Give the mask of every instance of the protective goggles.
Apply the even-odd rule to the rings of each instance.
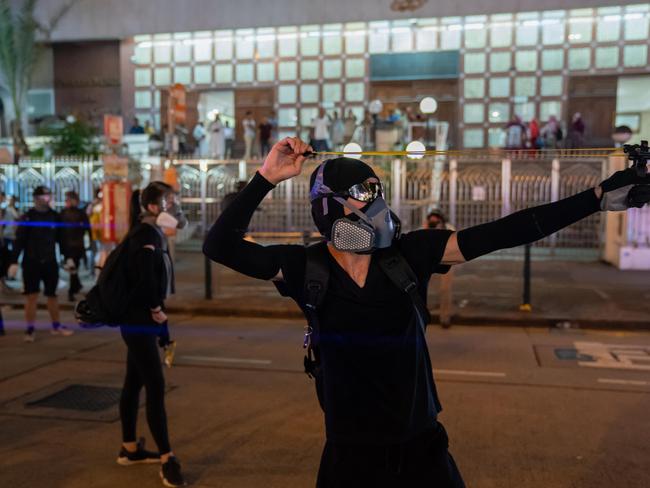
[[[332,191],[323,181],[323,172],[325,163],[319,169],[313,186],[310,193],[310,197],[311,201],[323,196],[330,195],[338,196],[344,198],[351,198],[358,201],[366,203],[370,203],[378,198],[383,196],[383,188],[380,182],[371,178],[361,183],[353,185],[349,189],[341,191]]]

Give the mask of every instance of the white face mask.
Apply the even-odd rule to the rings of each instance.
[[[156,225],[157,225],[163,228],[176,229],[178,224],[178,220],[174,216],[164,211],[157,215],[156,221]]]

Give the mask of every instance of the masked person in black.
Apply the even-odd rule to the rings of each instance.
[[[162,182],[152,182],[140,193],[134,191],[133,226],[128,235],[127,273],[128,281],[134,285],[129,308],[120,331],[128,350],[126,374],[120,402],[120,413],[123,445],[116,462],[122,465],[159,462],[163,465],[160,473],[164,486],[173,487],[185,485],[180,466],[170,447],[164,399],[165,388],[164,379],[158,348],[158,338],[167,326],[167,317],[164,310],[164,299],[174,291],[174,279],[173,266],[163,228],[177,228],[181,214],[179,206],[175,204],[175,196],[172,187]],[[146,412],[149,428],[158,448],[158,454],[145,450],[143,439],[136,441],[136,429],[140,391],[144,385],[146,392]]]
[[[50,207],[51,193],[46,186],[38,186],[33,190],[34,207],[27,211],[17,222],[16,238],[8,273],[10,277],[14,277],[17,271],[19,259],[22,253],[22,268],[24,291],[26,297],[25,312],[25,317],[27,325],[24,338],[26,342],[35,342],[35,324],[38,294],[40,290],[40,282],[44,283],[44,294],[47,298],[47,307],[52,323],[51,334],[69,336],[74,332],[60,323],[58,302],[56,294],[59,276],[55,245],[60,244],[61,234],[61,223],[59,214]]]
[[[310,197],[314,222],[328,242],[310,248],[294,245],[261,246],[241,239],[257,206],[278,183],[300,174],[309,146],[297,138],[287,138],[273,146],[261,169],[215,222],[204,244],[204,253],[212,259],[252,277],[280,281],[282,293],[291,296],[305,312],[318,345],[317,368],[310,368],[311,357],[305,362],[317,380],[317,391],[325,414],[326,440],[318,476],[317,487],[428,487],[457,488],[465,486],[448,448],[448,438],[438,416],[442,409],[436,389],[423,330],[423,311],[428,280],[433,273],[445,273],[452,266],[494,251],[538,240],[600,210],[625,210],[627,193],[633,185],[650,183],[650,179],[639,178],[633,169],[616,173],[598,187],[554,203],[527,209],[493,222],[455,232],[448,230],[422,229],[400,235],[399,220],[384,201],[381,182],[370,166],[356,159],[338,158],[321,163],[311,176]],[[313,295],[323,290],[324,279],[313,279],[313,257],[319,257],[328,278],[322,299],[313,301]]]
[[[69,301],[75,301],[75,294],[82,290],[82,285],[78,273],[80,263],[85,253],[86,248],[84,240],[84,237],[87,232],[92,246],[92,235],[90,227],[89,219],[85,211],[79,208],[79,197],[77,193],[73,191],[68,191],[65,195],[65,208],[60,212],[60,216],[62,225],[61,230],[62,237],[61,242],[61,249],[64,259],[64,268],[70,273],[70,281],[68,293],[68,297]]]

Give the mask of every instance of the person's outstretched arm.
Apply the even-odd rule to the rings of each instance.
[[[534,242],[550,235],[600,210],[618,211],[627,209],[627,196],[633,185],[650,184],[650,176],[639,177],[633,167],[617,172],[598,186],[559,201],[522,210],[495,221],[471,227],[452,234],[445,249],[442,264],[458,264],[495,251]]]
[[[303,153],[312,149],[298,138],[286,138],[274,145],[266,158],[263,166],[244,189],[240,191],[230,204],[224,210],[211,228],[204,242],[203,251],[207,257],[234,270],[252,277],[266,280],[280,278],[281,259],[279,246],[264,246],[244,240],[244,236],[254,212],[268,192],[272,190],[277,184],[300,173],[305,159]]]

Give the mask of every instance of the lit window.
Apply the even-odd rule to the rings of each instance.
[[[338,59],[334,60],[325,60],[323,63],[323,78],[342,78],[342,61]]]
[[[446,17],[441,19],[441,26],[440,37],[441,49],[448,50],[459,49],[461,45],[461,38],[463,26],[462,25],[462,19],[459,17]]]
[[[508,50],[503,52],[492,52],[490,55],[490,72],[506,72],[510,70],[512,66],[511,61],[511,54]]]
[[[346,101],[351,102],[356,102],[363,101],[365,96],[365,87],[364,83],[347,83],[345,86],[345,95]]]
[[[491,19],[490,32],[490,45],[493,47],[509,47],[512,43],[512,37],[513,23],[511,14],[499,14],[497,15],[493,15]]]
[[[536,71],[537,67],[538,55],[537,51],[528,50],[526,51],[517,51],[515,54],[515,63],[517,71],[521,71],[526,72]]]
[[[564,51],[561,49],[546,49],[542,51],[542,69],[546,71],[552,71],[561,70],[564,65]]]
[[[156,68],[154,71],[154,75],[155,85],[160,86],[167,86],[171,84],[171,70],[168,68]]]
[[[545,12],[541,21],[542,29],[542,43],[545,45],[555,45],[562,44],[565,40],[565,26],[564,11],[553,11],[551,12]]]
[[[365,45],[366,35],[365,24],[357,22],[358,23],[350,23],[346,24],[345,37],[345,50],[347,54],[360,54],[364,53],[366,49]]]
[[[300,122],[301,126],[306,127],[312,127],[312,120],[318,116],[318,108],[308,107],[310,108],[302,108],[300,111]]]
[[[240,29],[235,32],[235,39],[236,55],[237,59],[252,59],[254,55],[254,31],[251,29]]]
[[[387,22],[369,22],[368,45],[368,51],[371,53],[383,53],[388,52],[390,39],[390,24]]]
[[[593,22],[593,13],[591,9],[581,9],[572,11],[572,16],[568,19],[569,27],[569,32],[568,39],[570,43],[586,43],[591,42],[592,38]]]
[[[591,63],[591,52],[589,48],[575,48],[569,50],[568,63],[569,69],[574,70],[584,70],[589,68]]]
[[[359,78],[364,77],[365,73],[365,59],[346,59],[346,78]]]
[[[648,23],[650,16],[647,11],[648,7],[647,5],[640,5],[636,6],[628,6],[626,9],[626,13],[624,16],[624,40],[646,40],[649,36],[649,32]]]
[[[302,26],[300,32],[300,51],[302,56],[317,56],[320,52],[320,38],[321,34],[319,26],[315,25],[310,26]]]
[[[516,45],[521,46],[533,46],[538,44],[538,32],[540,23],[538,13],[522,13],[517,15],[516,41]]]
[[[596,58],[595,63],[597,68],[616,68],[619,63],[619,47],[602,47],[596,49]]]
[[[481,129],[465,129],[463,135],[463,143],[465,148],[480,148],[484,146],[484,131]]]
[[[154,62],[157,64],[167,64],[171,62],[171,46],[168,44],[154,44]],[[171,42],[169,41],[160,41],[163,42]]]
[[[258,63],[256,69],[257,67],[257,80],[261,82],[269,82],[275,80],[275,67],[273,62],[267,62],[263,63]]]
[[[297,110],[294,108],[280,108],[278,111],[278,125],[286,127],[295,127],[297,123]]]
[[[432,51],[437,49],[437,32],[438,28],[437,23],[437,19],[418,19],[418,27],[416,33],[416,50],[421,51]]]
[[[597,23],[597,32],[596,39],[600,42],[608,42],[617,41],[620,39],[621,29],[621,7],[609,7],[598,9],[599,17]]]
[[[213,42],[211,38],[196,38],[191,42],[193,42],[194,54],[194,60],[198,62],[202,62],[211,61],[213,57],[212,49],[213,45]]]
[[[325,25],[322,32],[323,40],[323,50],[324,54],[331,55],[337,55],[341,54],[342,50],[342,39],[341,24],[335,24],[333,25]]]
[[[135,108],[138,109],[146,108],[150,108],[152,100],[151,93],[150,91],[135,91]]]
[[[151,47],[140,47],[136,45],[134,53],[135,61],[136,64],[147,64],[151,63],[152,51]]]
[[[521,103],[516,103],[514,106],[514,114],[519,116],[525,121],[530,121],[535,115],[535,103],[531,102],[525,102]]]
[[[237,64],[235,68],[235,74],[237,82],[246,82],[244,83],[252,82],[254,77],[253,74],[253,65],[249,63],[245,64]]]
[[[464,106],[464,123],[482,123],[484,120],[484,105],[481,103],[466,103]]]
[[[297,55],[298,35],[297,29],[294,27],[280,27],[277,35],[278,43],[278,49],[280,57],[294,57]]]
[[[648,48],[645,44],[643,45],[629,45],[624,47],[624,67],[639,67],[647,65],[648,52]]]
[[[192,50],[191,45],[183,40],[176,40],[173,50],[174,54],[174,62],[178,63],[187,62],[191,61]]]
[[[542,96],[562,96],[563,76],[545,76],[541,78],[540,88]]]
[[[510,117],[509,111],[510,107],[508,103],[490,103],[488,109],[489,122],[496,123],[507,122]]]
[[[489,84],[491,97],[508,97],[510,94],[510,77],[495,77],[490,79]]]
[[[335,103],[340,102],[342,97],[341,84],[339,83],[325,83],[323,86],[323,102]]]
[[[234,47],[233,39],[231,31],[217,31],[215,37],[215,56],[217,60],[231,60],[233,57],[233,45]]]
[[[413,32],[411,26],[410,21],[393,21],[391,28],[391,40],[392,38],[391,48],[393,52],[407,52],[413,50]]]
[[[465,18],[464,30],[465,36],[465,47],[470,49],[475,48],[483,48],[486,46],[487,32],[486,22],[488,18],[485,16],[471,16]]]
[[[551,116],[555,116],[559,119],[561,116],[561,103],[553,101],[551,102],[542,102],[540,105],[540,119],[543,121],[547,121]]]
[[[505,141],[506,137],[505,131],[501,128],[489,128],[488,131],[488,141],[489,147],[494,148],[500,148],[505,146]]]
[[[210,65],[197,65],[194,69],[194,77],[195,83],[200,84],[208,84],[212,83],[212,69]]]
[[[485,95],[485,82],[484,78],[466,78],[464,81],[464,98],[483,98]]]
[[[174,83],[188,84],[191,83],[191,71],[190,67],[174,67]]]
[[[271,58],[275,56],[275,30],[271,28],[265,28],[256,30],[256,46],[255,57],[263,59]]]
[[[138,87],[148,86],[151,85],[151,71],[148,69],[135,69],[135,86]]]
[[[486,57],[485,53],[466,53],[464,57],[464,73],[484,73],[486,69]]]
[[[215,68],[215,78],[217,83],[224,84],[224,83],[228,84],[233,81],[233,70],[231,64],[218,64]]]
[[[300,88],[301,103],[317,103],[319,100],[319,86],[316,84],[303,84]]]
[[[319,61],[302,61],[301,64],[300,76],[302,80],[313,80],[318,79],[319,75]]]
[[[515,96],[522,97],[530,97],[535,96],[536,92],[536,77],[516,77],[515,80]]]
[[[278,78],[281,80],[288,80],[295,81],[297,78],[297,63],[292,61],[286,61],[279,63],[278,72]]]
[[[279,103],[284,104],[292,104],[296,103],[297,99],[297,87],[294,85],[280,85],[278,89],[278,97]]]

